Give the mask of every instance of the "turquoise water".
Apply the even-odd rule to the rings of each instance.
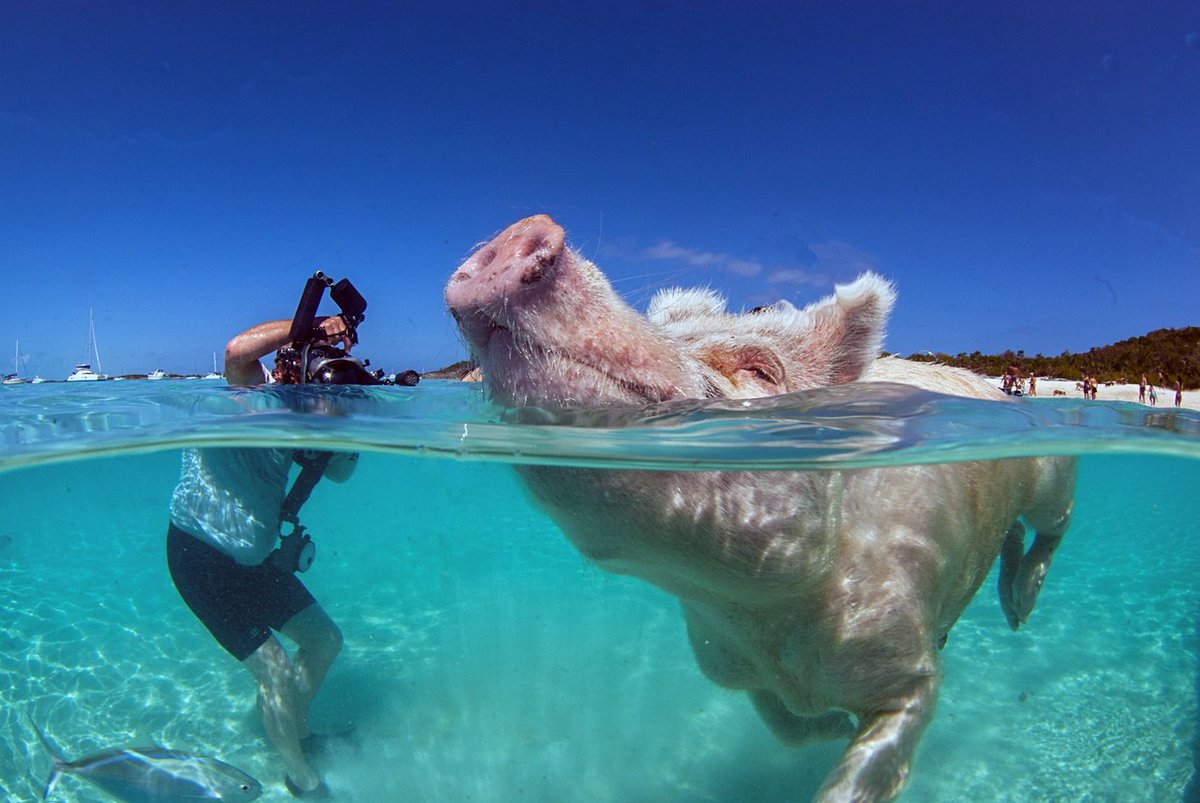
[[[257,717],[252,680],[214,641],[180,601],[166,572],[162,542],[183,444],[309,442],[364,450],[358,472],[348,485],[319,487],[303,514],[318,543],[318,562],[303,578],[342,629],[346,646],[313,709],[316,729],[355,729],[316,763],[338,800],[730,801],[810,798],[844,744],[791,748],[776,743],[741,694],[715,687],[696,669],[674,598],[636,580],[604,573],[584,561],[527,498],[508,464],[513,461],[670,468],[823,468],[1046,453],[1081,454],[1076,513],[1030,623],[1017,634],[1006,628],[991,578],[949,636],[939,710],[922,740],[904,800],[1049,801],[1195,800],[1200,739],[1200,515],[1200,413],[1050,398],[1001,407],[899,390],[865,402],[849,389],[715,409],[691,405],[553,419],[530,411],[508,416],[486,405],[477,386],[432,382],[344,398],[326,393],[304,399],[196,382],[106,382],[85,388],[56,384],[0,387],[0,773],[0,797],[37,800],[50,767],[23,715],[27,711],[71,757],[145,741],[217,755],[261,779],[267,801],[291,800]],[[67,777],[54,795],[58,800],[103,800],[95,789]]]

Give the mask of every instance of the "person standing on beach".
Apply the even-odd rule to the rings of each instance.
[[[1145,403],[1146,401],[1147,377],[1142,374],[1139,386],[1139,403]]]
[[[323,470],[302,470],[297,486],[308,478],[307,491],[322,478],[344,483],[356,468],[357,454],[297,452],[287,448],[192,448],[184,452],[181,476],[172,498],[167,539],[168,568],[179,595],[224,648],[244,665],[257,681],[259,707],[267,735],[284,762],[286,787],[296,796],[322,795],[326,787],[306,759],[302,745],[308,734],[308,708],[343,645],[340,630],[293,572],[306,570],[302,532],[290,533],[278,549],[289,471],[293,462],[323,464]],[[231,386],[257,386],[271,382],[291,384],[301,381],[295,364],[277,359],[275,370],[269,375],[259,359],[289,344],[291,320],[262,323],[234,337],[226,346],[225,375]],[[351,343],[345,320],[337,316],[313,321],[320,332],[318,344]],[[298,646],[291,657],[272,631],[283,633]]]
[[[1175,407],[1178,408],[1182,406],[1182,379],[1181,377],[1177,379],[1175,387]]]
[[[1157,398],[1156,389],[1154,384],[1149,384],[1149,402],[1150,406],[1156,406]]]
[[[1036,385],[1037,379],[1035,374],[1031,371],[1029,376],[1028,393],[1029,396],[1034,397],[1037,395],[1036,390]]]

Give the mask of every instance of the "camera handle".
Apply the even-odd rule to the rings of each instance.
[[[292,532],[281,536],[280,545],[268,555],[268,561],[277,568],[285,573],[306,572],[315,560],[316,550],[315,544],[302,525],[296,523]]]
[[[316,313],[326,289],[334,284],[333,280],[320,271],[316,271],[313,276],[307,280],[295,313],[293,318],[288,337],[294,348],[298,350],[311,339]]]
[[[281,569],[288,572],[306,572],[315,558],[315,545],[298,518],[298,511],[308,499],[333,456],[333,452],[319,452],[311,458],[299,450],[293,453],[293,458],[302,468],[286,497],[282,506],[280,516],[281,541],[279,546],[268,556],[268,560]],[[282,533],[283,525],[289,523],[293,526],[292,533]]]

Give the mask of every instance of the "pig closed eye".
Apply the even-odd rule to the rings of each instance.
[[[755,367],[748,370],[758,379],[765,382],[775,383],[774,377],[762,368]]]
[[[739,368],[737,372],[738,376],[737,381],[739,385],[757,387],[761,392],[772,395],[778,391],[780,380],[776,373],[771,367],[763,365],[747,365]]]
[[[757,382],[773,385],[777,385],[779,380],[775,373],[770,367],[762,365],[748,365],[741,368],[741,372]]]

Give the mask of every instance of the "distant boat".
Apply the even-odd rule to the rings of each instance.
[[[109,379],[103,372],[95,336],[92,311],[89,307],[89,326],[87,350],[85,354],[85,361],[77,364],[71,374],[67,377],[67,381],[95,381]],[[97,371],[92,370],[90,360],[94,354]]]
[[[72,372],[67,378],[67,382],[76,381],[96,381],[106,378],[101,374],[94,372],[89,363],[81,363],[76,365]]]
[[[20,377],[20,363],[19,338],[16,342],[16,349],[14,359],[14,373],[4,375],[0,383],[8,385],[13,384],[21,384],[28,381]]]
[[[200,378],[205,379],[222,379],[223,377],[221,373],[217,369],[217,359],[216,352],[213,352],[213,371]]]
[[[161,380],[167,378],[167,374],[160,369],[156,369],[148,374],[146,378],[149,380]]]

